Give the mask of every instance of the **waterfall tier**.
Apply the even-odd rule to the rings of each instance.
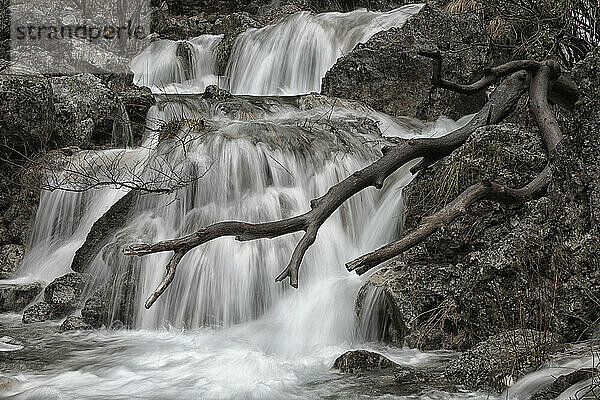
[[[207,86],[213,84],[221,86],[235,94],[252,95],[294,95],[320,91],[322,78],[338,59],[351,51],[357,44],[365,42],[378,32],[402,26],[409,17],[417,13],[423,5],[406,5],[390,12],[375,12],[362,9],[346,13],[312,14],[308,12],[302,12],[288,16],[276,24],[259,29],[251,29],[238,36],[234,44],[226,71],[225,76],[217,77],[217,53],[222,36],[206,35],[183,41],[160,40],[154,43],[132,61],[131,68],[135,74],[135,82],[140,85],[150,86],[155,93],[202,93]]]

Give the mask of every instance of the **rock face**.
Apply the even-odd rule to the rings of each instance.
[[[0,312],[19,312],[35,299],[37,295],[41,292],[43,288],[42,284],[38,282],[32,283],[0,283]]]
[[[468,213],[374,275],[367,284],[383,291],[390,331],[388,339],[426,349],[444,348],[466,350],[491,337],[496,342],[499,334],[506,330],[523,329],[544,332],[553,340],[571,341],[589,338],[597,329],[600,310],[593,300],[600,297],[600,271],[597,254],[600,250],[600,141],[600,57],[596,52],[575,68],[572,75],[582,91],[581,98],[572,114],[564,115],[561,123],[564,138],[553,160],[554,180],[546,195],[516,208],[485,201],[470,208]],[[473,182],[489,179],[500,180],[518,188],[545,166],[545,158],[535,134],[515,125],[505,124],[480,130],[465,145],[446,160],[439,162],[423,173],[405,190],[407,211],[405,217],[406,229],[414,227],[420,218],[438,210]],[[484,377],[484,385],[498,385]]]
[[[508,223],[517,211],[491,202],[473,206],[469,213],[409,252],[394,265],[375,274],[363,290],[373,287],[383,289],[385,305],[391,322],[387,334],[387,339],[397,343],[427,349],[442,348],[466,349],[479,339],[495,333],[503,315],[489,312],[485,305],[503,298],[504,290],[510,300],[504,303],[505,310],[514,310],[517,305],[511,297],[511,282],[516,279],[515,268],[502,264],[485,266],[491,256],[480,254],[487,243],[507,233],[511,227],[502,227],[502,223]],[[420,217],[436,211],[473,183],[486,180],[495,180],[516,187],[524,185],[543,169],[546,163],[540,140],[535,134],[511,123],[479,129],[473,134],[466,144],[419,176],[403,193],[406,202],[405,229],[411,229],[418,224]]]
[[[3,145],[0,151],[4,157],[14,157],[16,152],[29,156],[46,147],[53,137],[55,116],[52,87],[47,79],[41,77],[29,76],[0,75],[0,122],[1,129],[0,137],[3,143],[11,143],[10,149]]]
[[[382,355],[364,350],[357,350],[355,351],[349,351],[337,358],[333,366],[333,368],[337,369],[344,373],[352,373],[360,371],[382,369],[393,367],[397,365],[397,364]]]
[[[467,96],[452,93],[439,89],[431,89],[432,64],[430,59],[417,55],[417,50],[421,47],[434,45],[448,54],[443,61],[444,78],[464,83],[476,77],[486,64],[487,56],[485,49],[473,44],[485,41],[485,35],[475,15],[452,15],[442,10],[426,5],[419,13],[407,21],[403,27],[376,34],[366,44],[360,44],[349,54],[341,58],[327,73],[323,80],[322,93],[331,96],[359,100],[376,109],[392,115],[403,115],[416,117],[423,120],[433,120],[442,115],[455,118],[479,111],[486,99],[483,93]]]
[[[14,274],[18,269],[23,258],[25,249],[24,246],[18,245],[10,244],[8,245],[0,246],[0,279],[8,279],[14,276]]]
[[[66,77],[16,76],[0,75],[0,127],[0,141],[11,144],[10,148],[4,147],[0,150],[0,156],[11,161],[0,165],[0,221],[0,244],[26,245],[29,229],[39,202],[40,183],[38,167],[25,170],[24,165],[31,161],[26,158],[33,158],[40,163],[45,153],[68,146],[84,148],[112,145],[113,126],[122,122],[123,108],[127,111],[134,139],[139,142],[144,131],[146,114],[155,101],[149,89],[133,86],[132,75],[104,75],[100,78],[89,74],[82,74]]]
[[[117,115],[117,95],[103,84],[99,78],[89,74],[80,74],[80,75],[51,78],[51,82],[54,98],[57,128],[57,140],[64,146],[76,146],[86,148],[92,143],[110,143],[113,129],[113,124]]]
[[[25,310],[23,314],[23,323],[32,323],[65,318],[66,316],[75,311],[82,301],[82,295],[84,288],[89,277],[83,274],[71,273],[56,279],[47,286],[44,291],[44,301],[33,305]]]
[[[546,360],[545,356],[556,349],[556,339],[547,333],[528,330],[517,330],[502,333],[491,337],[487,340],[480,343],[473,348],[462,354],[459,358],[452,360],[446,369],[445,374],[448,380],[456,384],[460,384],[472,388],[482,388],[494,390],[500,392],[531,370],[539,366]]]

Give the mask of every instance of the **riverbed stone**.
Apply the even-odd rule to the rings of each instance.
[[[396,366],[397,364],[382,355],[365,350],[356,350],[354,351],[348,351],[336,359],[334,363],[333,368],[337,369],[344,373],[352,373],[360,371],[380,369],[390,368]]]
[[[13,282],[3,283],[0,280],[0,312],[18,312],[23,310],[27,305],[33,301],[42,290],[43,286],[41,282],[21,283],[11,283]]]
[[[60,328],[62,332],[63,331],[73,331],[90,330],[94,328],[83,318],[75,316],[69,316],[62,324]]]

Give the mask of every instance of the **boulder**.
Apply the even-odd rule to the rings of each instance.
[[[26,283],[4,283],[0,282],[0,312],[20,312],[30,303],[35,299],[38,294],[42,291],[43,287],[40,282]]]
[[[62,332],[63,331],[73,331],[90,330],[94,328],[81,317],[69,316],[62,324],[60,328]]]
[[[348,351],[335,360],[334,368],[345,374],[354,374],[353,379],[357,385],[355,394],[358,396],[363,395],[367,397],[386,395],[416,397],[437,389],[444,391],[452,391],[456,389],[442,380],[439,374],[434,374],[429,371],[398,365],[382,355],[365,350]]]
[[[373,275],[360,293],[375,287],[383,290],[385,312],[389,321],[386,339],[396,344],[429,349],[449,348],[459,350],[467,349],[481,339],[497,332],[505,315],[493,307],[501,307],[495,299],[501,297],[503,310],[513,312],[518,305],[513,286],[516,279],[526,279],[529,274],[512,263],[505,253],[498,252],[498,241],[510,228],[511,218],[515,219],[516,209],[489,202],[472,206],[468,213],[408,252],[396,262]],[[438,210],[475,182],[493,180],[517,187],[525,184],[544,168],[545,157],[538,135],[514,124],[502,124],[478,129],[464,146],[419,175],[403,192],[406,207],[404,229],[413,229],[423,217]],[[482,255],[480,250],[493,242],[489,249],[503,255]],[[471,323],[476,317],[478,324]]]
[[[50,320],[61,318],[60,316],[56,316],[54,315],[52,306],[46,302],[42,301],[31,306],[26,309],[23,313],[22,322],[25,324],[44,322]]]
[[[80,301],[83,290],[86,284],[86,275],[75,273],[70,273],[58,278],[57,278],[46,287],[44,293],[44,301],[57,307],[61,306],[68,309],[72,309],[76,308]]]
[[[25,249],[24,246],[12,244],[0,246],[0,279],[8,279],[14,276],[14,274],[18,269],[23,259]]]
[[[66,317],[77,309],[81,303],[83,290],[89,277],[83,274],[75,273],[70,273],[58,278],[57,278],[46,287],[44,291],[44,301],[33,305],[25,310],[23,317],[23,323],[30,323],[61,319]]]
[[[434,120],[443,115],[456,119],[462,116],[477,112],[485,102],[485,93],[466,96],[439,89],[431,89],[432,63],[430,59],[418,55],[417,50],[422,47],[436,46],[444,52],[444,78],[464,83],[476,79],[487,63],[486,48],[474,44],[485,42],[485,34],[476,16],[472,14],[455,15],[426,4],[419,13],[411,18],[401,27],[378,33],[365,43],[357,45],[353,51],[341,58],[337,62],[327,73],[323,80],[322,93],[331,96],[359,100],[376,109],[392,115],[416,117],[423,120]]]
[[[63,146],[77,146],[83,148],[89,147],[91,143],[98,144],[110,144],[112,140],[113,124],[118,113],[117,95],[103,84],[100,78],[89,74],[79,74],[81,75],[57,77],[51,78],[51,84],[53,89],[56,114],[56,123],[57,141]]]
[[[397,364],[382,355],[365,350],[358,350],[354,351],[348,351],[336,359],[334,363],[333,368],[337,369],[344,373],[352,373],[360,371],[383,369],[397,366]]]
[[[561,339],[549,333],[530,330],[516,330],[504,332],[491,337],[464,353],[458,358],[451,361],[447,367],[445,373],[446,378],[453,383],[463,385],[469,388],[490,389],[501,392],[527,373],[542,365],[546,360],[546,356],[562,347],[555,343]]]

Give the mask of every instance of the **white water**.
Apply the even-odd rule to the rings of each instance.
[[[387,136],[415,137],[444,135],[467,121],[441,120],[431,125],[393,118],[355,104],[327,103],[311,108],[311,99],[270,98],[238,99],[234,105],[210,103],[195,96],[165,97],[148,113],[148,129],[142,148],[81,154],[81,164],[103,175],[107,165],[160,180],[162,161],[167,160],[183,175],[206,174],[194,184],[169,195],[147,195],[140,198],[123,228],[95,258],[88,270],[99,279],[134,266],[140,271],[137,299],[136,330],[63,334],[24,332],[25,349],[48,361],[44,368],[6,371],[16,381],[7,395],[25,399],[234,398],[321,398],[326,396],[368,399],[368,381],[356,381],[330,371],[334,359],[348,349],[374,347],[364,342],[377,338],[378,321],[370,319],[357,324],[354,308],[355,295],[366,278],[347,273],[343,264],[355,257],[395,238],[401,229],[402,189],[412,178],[408,165],[389,178],[381,191],[367,190],[351,199],[327,221],[302,264],[299,291],[272,281],[287,263],[299,235],[242,244],[226,237],[207,244],[188,254],[179,267],[175,281],[149,312],[141,304],[161,279],[169,254],[148,256],[140,259],[125,257],[120,250],[129,243],[175,238],[216,221],[237,219],[253,222],[279,219],[307,211],[310,200],[324,194],[329,187],[377,158],[383,140],[377,135],[359,133],[360,121],[371,118]],[[278,25],[246,33],[238,40],[228,71],[233,92],[257,94],[303,93],[319,89],[322,76],[341,54],[378,31],[400,24],[421,6],[409,6],[390,13],[357,12],[315,16],[303,13],[287,18]],[[83,194],[60,191],[43,194],[22,274],[48,281],[69,271],[70,262],[95,221],[127,191],[106,186]],[[213,50],[220,37],[203,37],[191,40],[192,63],[178,55],[178,43],[166,41],[156,42],[132,63],[138,83],[150,86],[156,91],[197,92],[217,81]],[[407,350],[379,349],[404,366],[431,363],[442,356]],[[158,130],[162,121],[186,119],[176,139],[159,137]],[[436,399],[489,398],[473,393],[442,393],[433,391],[409,398]],[[376,294],[372,294],[371,307],[377,307]],[[198,121],[204,121],[205,127],[197,130]]]
[[[250,30],[241,35],[236,41],[227,71],[227,76],[232,94],[286,95],[302,93],[319,92],[321,87],[321,80],[337,59],[349,53],[359,43],[365,42],[378,32],[401,26],[411,16],[419,11],[422,5],[409,5],[386,13],[382,13],[359,10],[348,13],[330,13],[315,15],[305,12],[294,14],[278,24],[255,30]]]
[[[153,43],[133,59],[130,66],[135,75],[135,84],[150,87],[157,92],[166,91],[165,87],[170,85],[173,91],[184,91],[187,86],[193,87],[195,92],[202,91],[209,85],[218,85],[218,78],[216,74],[215,56],[214,52],[223,35],[206,35],[186,41],[159,40]],[[178,54],[178,45],[190,50],[191,59],[186,59],[185,54]],[[188,71],[188,63],[192,68]]]
[[[368,190],[350,200],[324,225],[314,246],[307,253],[301,272],[299,291],[272,281],[286,263],[299,237],[293,234],[279,239],[240,243],[226,237],[196,249],[181,262],[175,282],[151,310],[145,311],[141,304],[161,279],[168,254],[135,259],[123,256],[121,250],[127,243],[174,238],[212,222],[230,219],[266,222],[307,211],[310,200],[323,194],[332,185],[376,158],[382,138],[354,132],[363,117],[374,118],[389,135],[437,137],[460,125],[446,119],[430,125],[385,116],[363,107],[321,105],[307,110],[306,99],[254,99],[239,108],[247,111],[228,114],[226,106],[220,107],[195,97],[180,99],[165,97],[149,113],[149,121],[206,118],[206,129],[199,131],[187,124],[179,134],[187,144],[183,150],[176,140],[159,140],[156,129],[149,129],[143,147],[116,153],[120,164],[151,165],[157,154],[168,158],[175,164],[185,161],[196,165],[196,171],[209,171],[197,183],[170,195],[143,195],[123,230],[101,251],[89,268],[94,276],[106,276],[111,269],[122,270],[132,263],[140,266],[137,326],[146,330],[139,332],[94,333],[81,340],[94,342],[98,349],[72,356],[46,373],[19,374],[16,392],[55,398],[59,392],[77,398],[127,397],[134,393],[143,397],[166,398],[259,397],[316,398],[335,388],[321,382],[312,394],[310,381],[327,375],[334,357],[366,340],[353,315],[355,295],[365,279],[346,272],[343,263],[394,238],[400,229],[402,202],[401,189],[412,179],[408,166],[391,177],[382,191]],[[75,251],[83,241],[93,222],[124,194],[123,190],[105,188],[82,194],[58,191],[44,194],[35,224],[32,246],[23,271],[34,278],[49,280],[66,272]],[[398,351],[395,356],[404,363],[412,357],[433,357],[413,351]],[[185,328],[191,332],[177,334],[175,328]],[[339,128],[334,134],[331,125]]]
[[[328,13],[315,15],[308,12],[303,12],[291,15],[276,24],[259,29],[251,29],[237,37],[230,57],[225,76],[217,77],[216,52],[222,36],[206,35],[184,41],[161,40],[152,44],[132,61],[131,68],[135,75],[136,84],[148,86],[156,93],[202,93],[208,85],[219,85],[235,94],[258,95],[294,95],[320,91],[322,78],[338,59],[348,53],[359,43],[365,42],[378,32],[402,26],[409,17],[421,10],[422,4],[405,6],[389,12],[375,12],[362,9],[346,13]],[[186,60],[178,50],[181,45],[190,49],[191,60]],[[193,66],[191,74],[186,72],[186,65],[190,61]]]

